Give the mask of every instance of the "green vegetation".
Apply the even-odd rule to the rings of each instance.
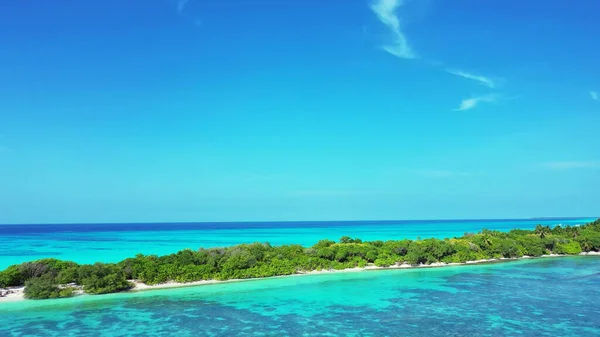
[[[51,277],[45,276],[30,279],[25,282],[25,290],[24,292],[25,298],[32,299],[48,299],[68,297],[72,296],[74,292],[74,287],[61,287],[57,285]]]
[[[497,231],[483,230],[479,233],[467,233],[459,238],[365,242],[345,236],[338,242],[323,239],[311,247],[295,245],[272,246],[267,243],[244,244],[231,247],[193,250],[184,250],[167,256],[141,255],[112,264],[79,265],[74,262],[46,259],[11,266],[0,273],[0,288],[26,285],[25,296],[32,299],[58,298],[71,296],[74,292],[72,285],[90,294],[111,293],[130,289],[133,285],[129,280],[135,280],[152,285],[169,281],[186,282],[205,280],[217,280],[258,278],[299,273],[305,271],[362,267],[372,264],[379,266],[389,266],[402,263],[412,264],[453,263],[496,258],[516,258],[524,256],[540,256],[544,254],[577,254],[583,251],[600,251],[600,219],[585,225],[573,227],[551,227],[538,225],[533,231],[516,229],[506,233]]]

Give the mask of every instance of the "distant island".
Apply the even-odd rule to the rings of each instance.
[[[529,219],[532,220],[567,220],[586,219],[592,219],[597,217],[533,217]]]
[[[187,249],[173,254],[162,256],[140,254],[117,263],[78,264],[74,262],[55,259],[43,259],[11,266],[0,272],[0,297],[7,296],[14,291],[22,291],[26,299],[45,299],[69,297],[79,293],[96,294],[105,294],[165,284],[180,284],[256,278],[309,273],[314,271],[419,266],[436,266],[549,255],[575,255],[584,252],[600,252],[600,219],[580,226],[558,226],[552,227],[539,225],[533,230],[514,229],[508,232],[493,231],[484,229],[477,233],[466,233],[460,238],[375,241],[364,242],[360,239],[344,236],[337,242],[323,239],[311,247],[296,245],[273,246],[267,243],[242,244],[230,247],[193,250]]]

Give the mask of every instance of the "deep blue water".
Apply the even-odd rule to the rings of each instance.
[[[369,221],[311,221],[267,222],[224,222],[172,223],[101,223],[71,224],[0,224],[0,232],[6,235],[14,234],[18,235],[67,232],[117,232],[140,231],[176,231],[199,230],[239,230],[250,229],[321,228],[342,228],[356,226],[369,226],[373,227],[386,226],[422,226],[424,232],[430,231],[432,226],[456,226],[456,230],[463,226],[470,228],[474,225],[488,225],[484,228],[492,229],[499,227],[504,228],[509,224],[523,224],[527,226],[534,224],[569,224],[595,220],[595,218],[555,218],[551,219],[478,219],[456,220],[391,220]]]

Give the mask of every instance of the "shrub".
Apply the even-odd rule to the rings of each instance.
[[[384,255],[380,255],[374,262],[376,266],[381,267],[387,267],[396,264],[396,263],[395,259],[391,256],[383,254]]]
[[[51,278],[47,276],[32,278],[25,282],[25,287],[24,294],[25,298],[30,299],[50,299],[68,297],[72,296],[74,292],[74,289],[70,287],[60,288]]]
[[[19,286],[23,285],[25,281],[25,277],[21,272],[19,265],[12,265],[0,273],[0,288],[5,287],[15,286]]]
[[[555,248],[554,252],[558,254],[578,254],[582,252],[581,246],[579,242],[575,241],[567,241],[565,242],[558,242],[555,244]]]
[[[83,285],[85,291],[90,294],[98,294],[118,292],[129,289],[133,286],[126,278],[124,273],[114,264],[107,264],[97,263],[93,265],[84,265],[79,268],[79,284]]]

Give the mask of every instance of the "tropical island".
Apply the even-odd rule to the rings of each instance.
[[[136,285],[157,285],[169,282],[184,283],[272,277],[326,270],[341,270],[357,268],[433,266],[550,255],[575,255],[585,253],[600,252],[600,219],[580,226],[538,226],[533,230],[514,229],[508,232],[493,231],[484,229],[478,233],[466,233],[458,238],[376,241],[363,241],[357,238],[343,237],[338,242],[323,239],[311,247],[296,245],[273,246],[267,243],[244,244],[223,248],[215,248],[194,250],[186,249],[173,254],[162,256],[140,254],[117,263],[78,264],[74,262],[55,259],[43,259],[11,266],[0,272],[0,288],[24,287],[24,297],[30,299],[45,299],[69,297],[79,293],[104,294],[130,290]]]

